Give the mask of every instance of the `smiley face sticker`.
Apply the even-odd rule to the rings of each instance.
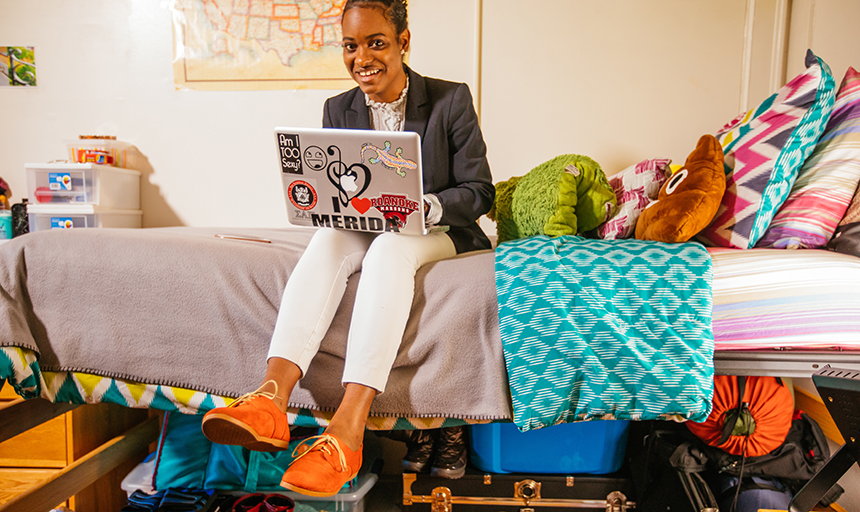
[[[313,170],[319,171],[325,168],[328,162],[325,152],[319,146],[309,146],[304,150],[303,155],[304,161],[307,166]]]

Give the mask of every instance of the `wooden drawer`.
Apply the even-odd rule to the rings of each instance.
[[[66,415],[62,415],[4,442],[0,443],[0,467],[57,468],[64,468],[68,463],[68,455],[66,441]],[[0,404],[18,398],[11,386],[5,383],[0,393]]]
[[[8,440],[0,444],[0,467],[28,467],[51,468],[64,468],[67,464],[66,429],[66,415],[62,415]]]
[[[58,469],[7,468],[0,468],[0,505],[9,501],[18,494],[26,490],[35,484],[49,478],[59,471]]]
[[[0,400],[13,400],[19,398],[12,387],[4,381],[3,384],[2,389],[0,389]]]
[[[72,462],[87,456],[91,451],[147,419],[149,412],[143,409],[132,409],[113,404],[102,403],[94,405],[84,405],[40,425],[0,444],[0,504],[10,501],[14,496],[51,477]],[[149,453],[143,448],[140,453],[130,454],[129,458],[112,471],[80,491],[68,501],[69,508],[81,512],[95,512],[119,510],[127,503],[126,493],[120,489],[121,480]],[[18,397],[6,385],[0,392],[0,402],[8,403]]]
[[[19,397],[8,383],[7,385],[4,381],[3,385],[3,389],[0,389],[0,400],[14,400]]]

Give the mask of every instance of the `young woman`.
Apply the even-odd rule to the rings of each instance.
[[[285,449],[290,441],[286,413],[291,391],[307,370],[343,296],[349,275],[360,270],[361,274],[349,334],[342,384],[346,391],[324,434],[313,439],[285,473],[281,485],[297,492],[318,496],[333,495],[360,470],[363,432],[373,398],[384,389],[402,338],[413,300],[415,272],[425,264],[472,250],[490,248],[490,243],[475,221],[493,205],[494,191],[484,143],[467,85],[421,77],[402,63],[410,43],[405,0],[348,0],[343,10],[343,61],[358,87],[325,101],[323,126],[340,128],[414,131],[422,136],[426,222],[451,226],[448,232],[419,236],[361,233],[323,228],[316,232],[285,288],[271,344],[262,386],[225,408],[213,409],[203,419],[203,432],[215,443],[240,445],[253,450],[270,451]]]

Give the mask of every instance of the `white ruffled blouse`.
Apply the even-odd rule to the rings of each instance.
[[[388,103],[374,101],[369,96],[365,94],[365,100],[370,112],[370,122],[372,129],[376,130],[399,131],[403,131],[405,124],[405,116],[407,95],[409,86],[408,76],[406,85],[399,96],[395,101]],[[433,225],[437,224],[441,220],[442,212],[442,205],[438,198],[433,194],[426,194],[422,197],[429,206],[425,216],[427,224]]]

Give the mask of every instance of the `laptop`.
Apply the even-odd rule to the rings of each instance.
[[[278,127],[274,129],[289,222],[294,225],[322,227],[369,232],[392,232],[409,235],[418,235],[447,230],[447,226],[425,226],[420,136],[413,132],[400,132],[327,128],[323,129]]]

